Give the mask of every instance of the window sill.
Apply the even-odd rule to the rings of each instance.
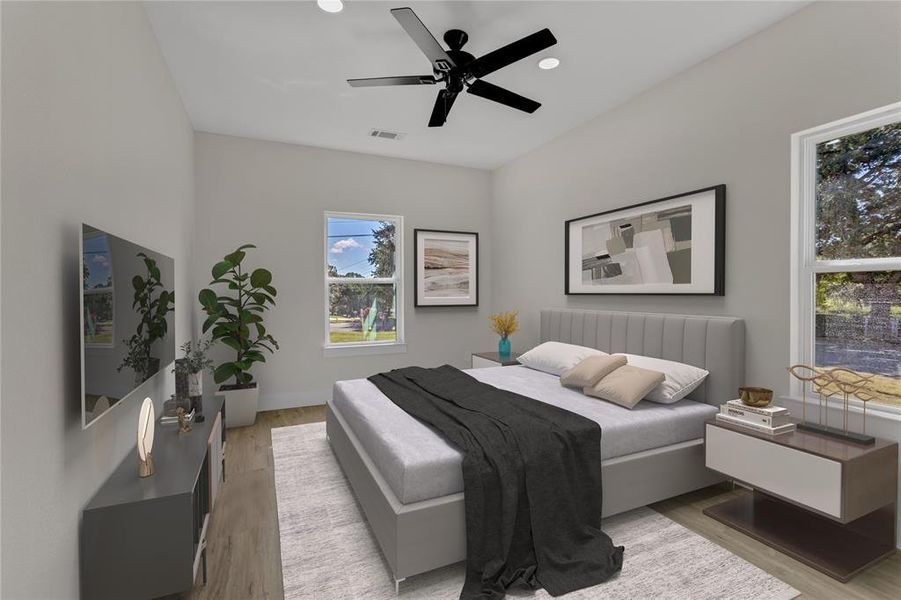
[[[897,422],[901,423],[901,407],[871,401],[866,403],[866,410],[867,418],[874,418]],[[863,415],[863,402],[855,398],[849,398],[848,408],[849,414]],[[838,412],[842,411],[842,401],[840,397],[836,396],[832,396],[829,400],[828,405],[830,410]],[[815,410],[819,402],[818,396],[808,391],[807,400],[807,410]],[[800,406],[803,397],[790,394],[785,394],[778,397],[784,400],[788,400],[796,403]],[[797,415],[792,415],[800,418],[801,412],[799,411]]]
[[[398,354],[405,354],[407,350],[406,344],[401,342],[394,343],[385,343],[334,345],[323,345],[323,357],[329,358],[334,357],[343,357],[373,355]]]

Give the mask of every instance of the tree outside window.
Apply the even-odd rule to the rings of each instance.
[[[400,217],[335,214],[326,216],[326,283],[328,290],[328,304],[327,345],[340,345],[394,343],[401,341],[399,317],[397,308],[400,284],[398,269],[398,233]]]
[[[802,279],[812,279],[814,318],[814,365],[822,369],[841,366],[873,376],[879,397],[876,401],[901,407],[901,269],[901,129],[901,120],[819,142],[815,145],[815,182],[814,258],[802,272]]]

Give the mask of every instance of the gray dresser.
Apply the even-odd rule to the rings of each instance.
[[[208,395],[203,400],[205,423],[192,423],[192,432],[179,434],[177,425],[162,426],[157,422],[152,453],[156,473],[146,478],[139,478],[137,453],[133,452],[127,456],[84,508],[82,514],[80,564],[82,598],[105,599],[151,598],[191,590],[199,569],[205,570],[206,535],[210,517],[224,474],[224,406],[222,396]]]

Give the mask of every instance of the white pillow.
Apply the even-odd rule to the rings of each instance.
[[[582,346],[557,342],[545,342],[516,358],[519,363],[533,369],[559,376],[565,371],[573,367],[590,356],[605,355],[607,354],[595,349]]]
[[[638,367],[662,372],[665,376],[665,380],[650,391],[644,399],[663,404],[669,404],[674,403],[684,398],[703,383],[709,372],[700,368],[682,363],[662,359],[623,353],[618,353],[627,358],[628,364]]]

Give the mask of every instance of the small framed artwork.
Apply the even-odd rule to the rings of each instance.
[[[414,229],[415,307],[444,306],[478,306],[478,233],[436,230]]]
[[[565,293],[569,295],[582,294],[655,294],[724,295],[725,256],[725,207],[726,185],[715,186],[565,221]]]

